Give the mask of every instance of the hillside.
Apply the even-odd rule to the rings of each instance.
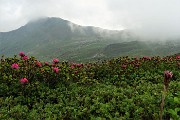
[[[144,55],[155,56],[153,55],[162,56],[171,55],[180,52],[180,39],[174,40],[167,39],[165,43],[165,41],[159,41],[153,40],[153,42],[150,40],[145,40],[135,35],[131,32],[127,30],[123,30],[119,31],[115,30],[109,30],[91,26],[81,26],[73,23],[69,21],[54,17],[50,18],[43,18],[33,21],[31,21],[18,29],[8,32],[0,32],[0,55],[4,55],[8,57],[12,57],[12,56],[20,51],[25,51],[29,56],[34,56],[39,59],[44,61],[48,61],[55,57],[60,58],[63,60],[82,62],[87,61],[93,61],[115,57],[127,55],[132,56],[146,56]]]
[[[32,55],[42,60],[49,60],[55,57],[59,57],[65,60],[75,60],[88,59],[92,57],[101,51],[107,44],[122,42],[131,40],[132,36],[128,31],[123,31],[107,30],[95,27],[89,26],[80,26],[70,22],[71,21],[64,20],[60,18],[43,18],[38,20],[30,22],[16,30],[8,32],[0,32],[0,54],[3,54],[7,56],[11,56],[20,51],[24,51],[30,55]]]
[[[169,41],[154,42],[140,41],[134,41],[118,43],[110,44],[105,47],[102,53],[106,56],[110,57],[125,56],[144,56],[148,55],[149,56],[163,56],[172,55],[177,53],[180,52],[180,41],[169,40]]]

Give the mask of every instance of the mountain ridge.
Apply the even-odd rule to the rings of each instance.
[[[114,30],[109,30],[91,26],[81,26],[64,19],[53,17],[49,17],[40,19],[28,22],[27,24],[15,30],[8,32],[0,32],[0,55],[4,55],[8,57],[16,54],[20,51],[24,51],[29,55],[45,61],[50,60],[55,57],[59,58],[63,60],[76,61],[84,61],[104,59],[111,57],[126,55],[134,55],[138,56],[149,55],[168,55],[178,53],[180,52],[180,43],[177,39],[176,43],[174,43],[172,41],[160,43],[156,42],[152,42],[142,41],[142,39],[138,37],[131,32],[127,30],[120,30],[122,31]]]
[[[129,33],[125,31],[110,30],[102,29],[97,27],[87,26],[83,26],[77,25],[66,20],[64,20],[60,18],[54,18],[56,17],[51,18],[47,17],[49,18],[45,18],[29,22],[25,25],[15,30],[8,32],[0,32],[0,42],[2,47],[0,49],[0,54],[4,54],[7,56],[11,56],[15,54],[20,51],[24,51],[32,55],[41,59],[45,56],[51,55],[52,56],[46,59],[51,59],[51,58],[56,56],[58,57],[67,56],[62,59],[68,60],[72,58],[72,60],[75,60],[83,58],[88,56],[89,57],[94,55],[99,50],[100,50],[107,45],[111,43],[115,43],[125,41],[130,41],[127,39],[131,37]],[[84,54],[83,51],[87,51],[90,56]],[[73,52],[74,53],[70,55],[66,55],[66,53],[72,53]],[[56,53],[60,50],[61,48],[61,52]]]

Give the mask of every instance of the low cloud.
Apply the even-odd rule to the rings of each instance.
[[[4,0],[0,0],[0,31],[9,31],[17,28],[25,24],[31,20],[40,17],[44,16],[53,17],[59,17],[63,19],[69,20],[80,25],[101,27],[107,29],[118,30],[127,29],[144,38],[159,39],[175,39],[180,37],[180,25],[179,23],[180,19],[180,15],[179,13],[180,9],[179,4],[180,6],[180,1],[178,0],[117,0],[72,0],[66,0],[62,1],[58,0],[16,0],[10,1]]]

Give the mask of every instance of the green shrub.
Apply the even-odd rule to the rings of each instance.
[[[30,57],[28,60],[24,60],[16,56],[13,58],[1,58],[0,67],[0,87],[1,85],[0,94],[0,119],[17,120],[40,120],[45,119],[49,120],[68,119],[120,119],[124,120],[129,119],[136,119],[155,120],[159,119],[160,108],[163,85],[163,74],[164,70],[171,70],[173,73],[173,77],[171,80],[168,93],[165,100],[165,108],[163,113],[164,119],[168,116],[174,119],[179,119],[180,107],[179,101],[180,95],[180,71],[179,73],[180,68],[179,64],[180,60],[175,57],[167,57],[163,58],[157,57],[153,57],[150,59],[146,57],[142,58],[133,58],[123,57],[106,61],[95,63],[78,64],[66,62],[52,63],[47,64],[37,61],[34,57]],[[15,62],[19,66],[12,67]],[[53,67],[58,69],[58,71],[54,71]],[[21,79],[27,78],[27,82]]]

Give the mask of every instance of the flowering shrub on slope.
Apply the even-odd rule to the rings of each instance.
[[[161,100],[161,95],[163,84],[164,70],[171,70],[173,73],[173,77],[169,72],[165,72],[168,78],[172,77],[171,81],[168,81],[168,91],[164,105],[163,118],[176,118],[171,114],[173,110],[180,107],[180,104],[174,103],[174,99],[180,98],[180,67],[178,64],[180,61],[179,57],[175,56],[162,58],[158,57],[147,57],[137,58],[122,57],[114,59],[101,61],[96,63],[84,63],[84,64],[64,62],[58,60],[57,58],[52,60],[52,63],[38,61],[33,57],[27,56],[24,52],[20,52],[19,55],[12,58],[6,58],[2,57],[0,63],[0,87],[1,85],[0,94],[0,119],[47,119],[45,118],[54,119],[100,119],[98,118],[107,119],[149,119],[154,120],[159,119],[160,106]],[[168,112],[170,108],[171,112]]]

